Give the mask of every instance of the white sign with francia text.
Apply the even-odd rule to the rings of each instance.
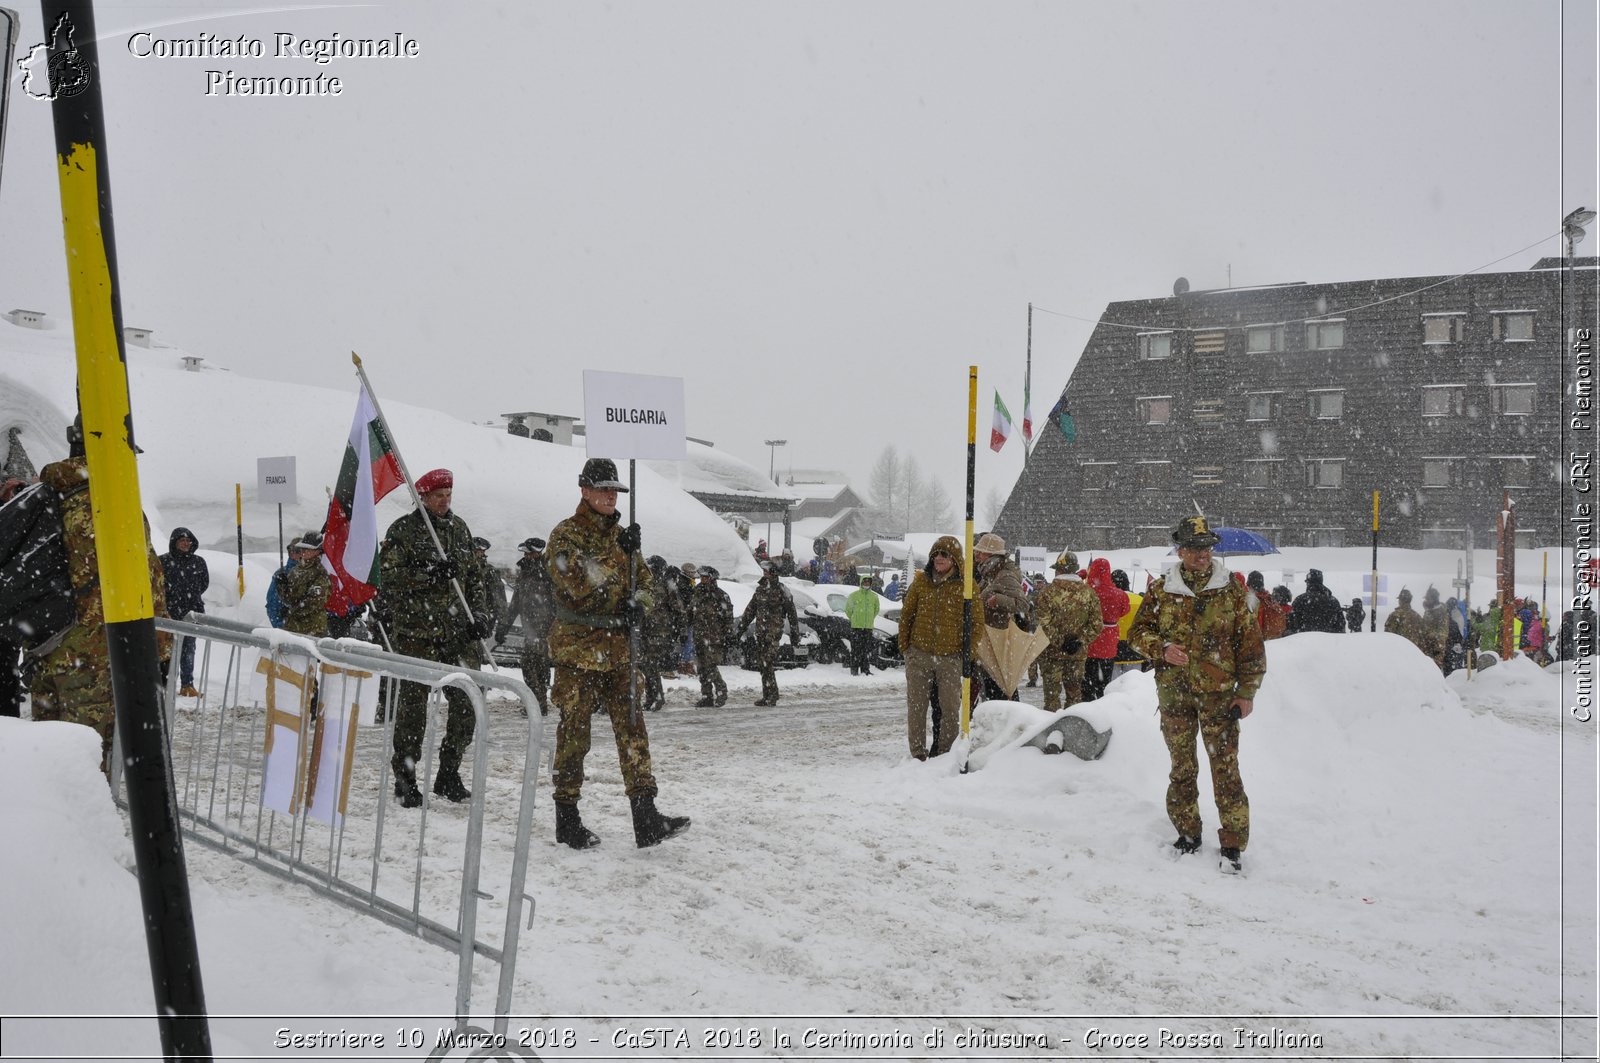
[[[687,458],[683,378],[585,370],[584,375],[584,398],[586,455],[615,459],[680,460]]]
[[[297,504],[296,459],[293,455],[278,457],[258,457],[258,502],[265,504]]]

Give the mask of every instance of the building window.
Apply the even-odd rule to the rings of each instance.
[[[1246,459],[1244,463],[1244,487],[1254,489],[1264,489],[1278,486],[1282,459]]]
[[[1345,459],[1337,459],[1307,459],[1305,464],[1306,474],[1306,485],[1311,488],[1324,489],[1341,489]]]
[[[1246,330],[1248,353],[1263,353],[1280,352],[1284,350],[1284,326],[1279,324],[1249,326]]]
[[[1532,485],[1532,456],[1507,456],[1498,458],[1501,486],[1505,488],[1526,488]]]
[[[1433,314],[1423,316],[1423,344],[1444,344],[1461,342],[1465,335],[1465,314]]]
[[[1342,547],[1344,543],[1344,529],[1332,527],[1316,527],[1307,529],[1306,536],[1306,546],[1311,547]]]
[[[1343,319],[1307,322],[1307,349],[1322,350],[1343,348],[1344,344],[1344,331],[1345,323]]]
[[[1282,392],[1255,392],[1246,394],[1246,421],[1270,421],[1277,419]]]
[[[1308,393],[1308,412],[1313,419],[1324,420],[1342,420],[1344,390],[1330,390],[1312,391]]]
[[[1534,412],[1535,384],[1520,384],[1495,385],[1490,388],[1494,414],[1507,416],[1531,416]]]
[[[1205,399],[1195,401],[1193,408],[1193,419],[1196,424],[1209,425],[1216,425],[1224,423],[1225,419],[1224,399]]]
[[[1172,461],[1147,461],[1136,463],[1137,477],[1137,488],[1150,490],[1167,488],[1171,483]]]
[[[1457,457],[1433,457],[1422,459],[1422,487],[1434,489],[1456,488],[1462,486],[1464,459]]]
[[[1161,332],[1159,333],[1143,333],[1138,335],[1138,355],[1141,360],[1162,360],[1171,358],[1172,332]]]
[[[1102,462],[1082,463],[1082,490],[1105,490],[1111,486],[1112,479],[1117,463]]]
[[[1425,385],[1422,389],[1422,417],[1435,417],[1463,416],[1466,411],[1466,390],[1464,385]]]
[[[1534,340],[1534,313],[1530,311],[1505,311],[1492,314],[1494,339],[1505,342],[1530,342]]]
[[[1196,466],[1192,472],[1192,486],[1203,486],[1214,487],[1223,485],[1223,466]]]
[[[1135,527],[1136,546],[1140,548],[1171,545],[1171,525],[1148,525]]]
[[[544,428],[540,428],[532,430],[531,437],[534,441],[553,442],[553,436],[551,432]]]
[[[1515,534],[1514,550],[1533,550],[1540,544],[1537,529],[1519,527]]]
[[[1107,550],[1112,548],[1112,529],[1108,526],[1090,526],[1083,529],[1079,540],[1082,548],[1086,550]]]
[[[1439,549],[1464,550],[1466,546],[1466,532],[1464,528],[1433,527],[1421,529],[1421,548],[1426,549]]]
[[[1226,354],[1226,333],[1223,329],[1194,333],[1193,340],[1193,347],[1195,354],[1200,356],[1217,357]]]
[[[1170,422],[1172,407],[1172,396],[1148,396],[1135,399],[1138,422],[1145,425],[1165,425]]]

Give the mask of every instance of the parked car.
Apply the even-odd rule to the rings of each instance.
[[[525,642],[525,636],[519,620],[509,631],[505,640],[495,645],[490,653],[494,664],[506,667],[516,667],[520,665],[521,655]]]
[[[878,593],[879,611],[875,618],[873,647],[869,665],[879,669],[903,665],[898,646],[898,618],[900,614],[899,604]],[[831,614],[843,623],[844,655],[838,658],[843,664],[848,662],[850,625],[846,610],[846,601],[855,590],[844,585],[818,585],[811,588],[812,595],[823,600]]]

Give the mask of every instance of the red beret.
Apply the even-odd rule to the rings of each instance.
[[[447,469],[441,468],[429,471],[416,481],[416,489],[419,494],[426,494],[441,488],[453,488],[453,473]]]

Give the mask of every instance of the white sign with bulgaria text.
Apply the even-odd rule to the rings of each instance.
[[[587,456],[616,459],[681,460],[687,458],[683,378],[585,370],[584,379],[585,438]]]
[[[265,504],[294,504],[298,502],[296,475],[296,457],[290,456],[257,458],[258,476],[258,502]]]

